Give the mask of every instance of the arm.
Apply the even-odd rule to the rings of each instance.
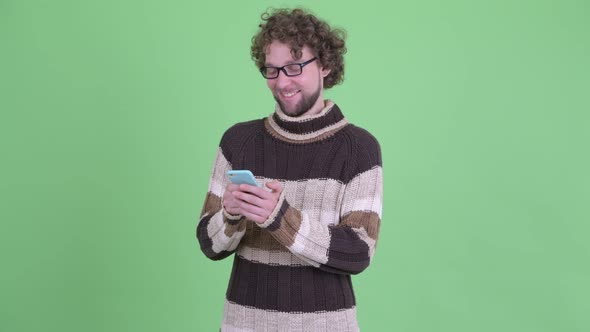
[[[333,273],[353,274],[360,273],[368,266],[374,254],[380,226],[382,202],[382,170],[380,164],[356,176],[342,189],[342,201],[336,223],[328,226],[318,220],[314,220],[307,212],[299,210],[290,205],[285,196],[285,192],[296,191],[297,187],[291,187],[288,183],[284,191],[278,182],[266,183],[271,191],[251,186],[240,185],[240,190],[233,193],[239,201],[240,212],[263,228],[267,229],[274,238],[299,258],[311,265]],[[329,201],[336,193],[324,190],[322,201]]]
[[[197,228],[196,233],[201,249],[206,256],[211,259],[216,260],[222,259],[230,255],[234,252],[245,233],[246,221],[242,215],[235,215],[228,212],[224,207],[224,197],[228,183],[224,173],[231,168],[220,147],[218,151],[210,180],[209,187]]]
[[[274,213],[260,226],[267,228],[275,238],[297,256],[312,265],[324,270],[335,273],[354,274],[362,272],[369,264],[374,254],[381,221],[382,197],[382,168],[378,166],[362,173],[353,178],[345,187],[339,216],[339,223],[327,226],[317,220],[312,220],[308,214],[291,206],[282,194]]]

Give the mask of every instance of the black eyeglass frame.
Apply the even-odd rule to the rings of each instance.
[[[308,64],[318,59],[316,58],[318,57],[313,57],[313,58],[302,63],[294,63],[285,65],[281,67],[277,67],[265,66],[260,67],[260,72],[265,79],[275,79],[279,76],[281,71],[288,77],[292,77],[301,75],[303,71],[303,67],[304,67]],[[294,66],[292,65],[297,65],[301,68],[298,74],[293,74],[291,75],[286,72],[285,67],[290,66]],[[268,68],[272,68],[277,69],[276,76],[272,77],[267,77],[265,74],[265,70]]]

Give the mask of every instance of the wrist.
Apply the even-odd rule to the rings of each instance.
[[[279,197],[274,209],[273,210],[264,222],[260,223],[257,225],[263,228],[266,228],[275,222],[280,213],[281,207],[284,205],[285,201],[285,195],[284,191],[282,191]]]

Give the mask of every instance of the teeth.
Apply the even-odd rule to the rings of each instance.
[[[296,94],[297,92],[298,91],[295,91],[291,92],[283,92],[282,94],[286,97],[290,97]]]

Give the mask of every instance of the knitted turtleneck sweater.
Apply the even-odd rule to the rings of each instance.
[[[328,100],[325,109],[315,116],[289,117],[278,108],[267,118],[233,125],[223,136],[212,173],[208,192],[197,229],[197,237],[206,256],[214,260],[222,259],[235,253],[233,267],[226,295],[222,331],[358,331],[355,300],[350,275],[361,272],[369,265],[374,253],[381,220],[382,198],[382,165],[379,144],[368,132],[349,123],[335,104]],[[281,182],[284,189],[275,210],[264,223],[258,224],[241,216],[231,215],[224,210],[222,202],[223,193],[228,182],[225,173],[231,169],[250,169],[261,183],[276,180]]]

